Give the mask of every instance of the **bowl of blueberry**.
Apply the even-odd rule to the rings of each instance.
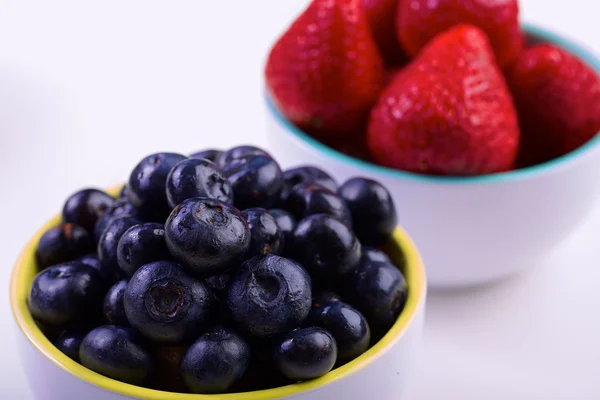
[[[224,151],[205,151],[192,154],[160,153],[151,154],[136,163],[124,185],[105,191],[89,187],[68,196],[61,213],[44,225],[25,247],[13,271],[10,292],[11,305],[18,328],[20,352],[35,398],[78,399],[256,399],[399,398],[418,350],[423,320],[426,291],[424,268],[414,243],[397,224],[396,210],[390,194],[380,182],[357,176],[340,183],[316,165],[304,165],[284,170],[268,152],[252,146],[240,146]]]
[[[600,193],[600,183],[595,175],[600,168],[600,62],[591,51],[564,36],[520,21],[518,1],[384,0],[313,0],[273,43],[264,67],[265,101],[269,147],[275,156],[291,165],[305,161],[324,166],[339,180],[358,175],[377,180],[389,188],[398,210],[399,223],[413,236],[426,263],[429,287],[454,288],[491,283],[538,265],[591,213]]]

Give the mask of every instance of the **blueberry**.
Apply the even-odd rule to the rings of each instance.
[[[241,213],[234,207],[215,199],[205,199],[196,198],[186,200],[176,207],[168,218],[165,227],[165,235],[168,248],[174,258],[195,275],[206,276],[225,272],[239,263],[250,246],[251,238],[250,230]]]
[[[287,211],[280,209],[272,209],[268,211],[275,219],[275,220],[279,228],[283,235],[284,241],[284,248],[291,241],[291,237],[296,226],[297,222],[293,215]]]
[[[123,199],[127,197],[127,186],[126,184],[122,186],[121,190],[120,190],[118,195],[118,199]]]
[[[132,204],[137,208],[141,216],[147,220],[157,222],[163,222],[169,214],[170,209],[168,205],[165,188],[167,177],[171,169],[178,163],[187,158],[183,155],[175,153],[154,153],[142,159],[133,170],[129,178],[127,195]]]
[[[307,324],[313,326],[317,326],[327,330],[332,334],[336,341],[338,349],[338,365],[342,365],[353,360],[365,352],[369,348],[370,344],[371,334],[369,324],[363,315],[359,311],[348,304],[341,301],[334,301],[323,305],[310,313]]]
[[[190,158],[205,159],[209,160],[210,161],[215,162],[218,158],[223,152],[219,150],[211,149],[206,149],[208,150],[204,150],[196,152],[190,155]]]
[[[316,309],[326,305],[332,302],[337,302],[342,301],[341,296],[335,292],[327,291],[323,291],[319,293],[314,295],[313,294],[312,305],[312,310]]]
[[[114,284],[108,291],[104,299],[103,310],[103,314],[105,319],[108,324],[113,325],[130,326],[126,316],[124,308],[123,299],[128,282],[127,280],[123,279]]]
[[[207,324],[210,315],[210,293],[202,282],[188,276],[178,264],[168,261],[157,261],[143,266],[132,276],[127,286],[123,299],[126,316],[131,325],[149,339],[157,343],[176,344],[191,340],[196,337]]]
[[[238,325],[254,336],[264,338],[280,334],[289,331],[302,323],[310,311],[312,298],[311,285],[311,278],[301,265],[291,260],[274,255],[256,256],[247,261],[235,272],[230,281],[228,295],[228,304],[234,319]]]
[[[311,215],[320,214],[329,214],[337,217],[349,226],[352,226],[352,218],[349,210],[344,200],[334,192],[322,186],[309,183],[304,183],[294,187],[290,193],[286,205],[286,209],[294,214],[297,219],[301,219]]]
[[[388,255],[384,252],[375,248],[367,246],[362,246],[362,252],[361,263],[373,261],[377,262],[381,262],[392,263],[392,262]]]
[[[89,252],[93,251],[94,245],[90,236],[86,230],[76,224],[66,223],[58,227],[51,228],[42,235],[38,243],[35,254],[37,263],[39,268],[43,268],[64,262],[73,260]]]
[[[231,204],[233,203],[233,192],[232,187],[228,179],[223,176],[222,170],[209,160],[190,158],[179,163],[172,169],[167,178],[166,186],[166,190],[168,202],[171,209],[175,207],[183,201],[194,197],[213,198]]]
[[[245,258],[250,258],[257,255],[274,254],[280,254],[280,249],[282,248],[283,236],[276,221],[273,217],[266,209],[260,208],[251,208],[243,211],[242,215],[247,222],[251,233],[251,243]]]
[[[283,374],[294,381],[301,381],[318,378],[326,374],[331,371],[336,362],[338,352],[336,342],[332,334],[325,330],[317,327],[309,327],[290,332],[285,336],[281,342],[276,345],[274,352],[274,362]]]
[[[240,158],[247,156],[255,155],[259,155],[269,157],[267,158],[272,158],[272,156],[264,150],[254,146],[246,145],[242,145],[230,149],[224,152],[218,156],[215,162],[219,167],[223,168],[234,160]]]
[[[97,270],[97,271],[101,276],[106,283],[111,282],[114,278],[112,271],[107,271],[103,269],[97,254],[98,252],[87,254],[75,260],[81,262],[90,266]]]
[[[80,226],[92,234],[95,226],[96,222],[102,215],[116,200],[108,194],[98,189],[85,189],[75,193],[68,198],[63,207],[62,216],[63,222],[68,222],[76,224]]]
[[[98,220],[95,225],[94,230],[94,237],[98,242],[104,230],[110,221],[117,217],[124,216],[137,217],[137,211],[131,202],[127,199],[118,199],[113,205],[108,208],[105,212]]]
[[[229,180],[233,188],[234,194],[234,204],[237,208],[242,209],[254,207],[270,207],[277,202],[283,185],[282,172],[277,162],[268,156],[260,155],[248,155],[233,160],[223,168],[224,174]]]
[[[98,373],[117,380],[135,385],[143,385],[149,378],[154,368],[151,356],[147,350],[139,343],[134,332],[131,328],[108,325],[96,328],[86,335],[81,344],[79,354],[82,365]]]
[[[348,294],[348,300],[365,315],[374,333],[380,335],[386,332],[394,325],[404,306],[407,296],[407,283],[401,272],[392,263],[372,261],[370,262],[362,262],[357,270],[349,281]]]
[[[282,190],[281,197],[282,202],[285,203],[290,192],[297,185],[303,183],[313,183],[324,187],[334,192],[338,190],[338,185],[332,177],[324,171],[317,167],[310,165],[305,165],[289,169],[283,172],[284,185]]]
[[[185,353],[189,348],[188,344],[183,346],[155,346],[152,350],[152,355],[155,362],[155,372],[152,381],[152,388],[165,391],[183,393],[187,393],[188,391],[183,381],[179,372],[180,363]]]
[[[247,368],[250,360],[250,347],[244,339],[232,330],[221,327],[215,327],[206,332],[192,344],[182,359],[180,367],[181,375],[187,387],[192,393],[203,394],[215,394],[225,392],[243,375]]]
[[[113,218],[108,224],[99,240],[97,248],[99,258],[104,275],[110,277],[109,283],[113,283],[120,279],[123,274],[119,266],[117,256],[118,244],[120,239],[127,230],[132,227],[141,223],[137,218],[126,216]]]
[[[351,211],[354,231],[362,244],[376,246],[388,242],[394,231],[397,225],[397,216],[395,207],[391,196],[387,189],[380,183],[370,179],[357,177],[347,181],[340,187],[339,192],[340,196],[344,198]]]
[[[171,257],[166,245],[165,236],[164,225],[157,223],[145,223],[132,226],[120,237],[117,248],[117,262],[122,271],[129,277],[133,275],[137,269],[146,264],[154,261],[165,260],[170,260]]]
[[[45,324],[55,326],[64,326],[81,318],[85,318],[99,310],[101,306],[105,288],[103,280],[94,268],[82,263],[75,261],[46,268],[35,276],[31,285],[28,306],[33,317]]]
[[[86,333],[80,331],[72,330],[65,330],[60,334],[54,342],[54,345],[63,353],[74,361],[79,362],[79,351],[81,343],[83,339],[86,335]]]
[[[332,280],[352,272],[357,268],[361,255],[361,247],[358,240],[350,228],[336,217],[323,214],[315,214],[300,221],[294,232],[292,243],[293,247],[292,252],[294,258],[310,271],[312,276],[325,281]]]

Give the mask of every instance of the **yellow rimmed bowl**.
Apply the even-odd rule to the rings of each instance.
[[[290,399],[307,400],[330,399],[360,400],[371,398],[382,400],[399,400],[408,375],[417,356],[424,319],[426,288],[424,268],[419,253],[409,236],[400,227],[395,231],[392,242],[388,245],[388,252],[397,265],[401,265],[409,287],[406,305],[398,320],[385,337],[360,357],[318,379],[272,389],[252,392],[217,395],[197,395],[166,392],[143,388],[114,380],[96,373],[75,362],[59,351],[44,335],[28,310],[27,301],[31,282],[38,271],[34,254],[39,238],[47,229],[60,223],[60,216],[55,216],[35,233],[23,250],[13,269],[10,285],[10,303],[16,321],[19,351],[30,386],[35,398],[65,400],[75,399],[98,400],[124,399],[171,400],[251,400]],[[108,191],[115,195],[119,188]]]

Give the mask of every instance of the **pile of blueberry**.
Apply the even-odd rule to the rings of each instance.
[[[61,224],[46,231],[40,239],[35,256],[40,270],[30,288],[29,310],[47,336],[66,355],[97,373],[131,384],[175,392],[220,393],[265,389],[320,377],[364,353],[391,328],[404,307],[408,290],[404,276],[381,249],[388,243],[398,219],[389,192],[376,181],[356,177],[339,186],[325,171],[310,165],[282,171],[275,159],[262,149],[244,145],[223,152],[210,150],[188,156],[172,153],[158,153],[147,156],[136,165],[117,200],[99,189],[84,189],[70,196],[63,207]]]

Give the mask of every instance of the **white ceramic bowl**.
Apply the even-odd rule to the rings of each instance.
[[[400,224],[407,229],[417,244],[427,267],[428,282],[432,287],[451,288],[482,284],[508,276],[540,263],[560,241],[564,239],[588,213],[595,204],[600,188],[600,180],[597,176],[600,170],[600,135],[575,151],[560,158],[540,165],[506,173],[475,177],[436,177],[419,175],[383,167],[350,157],[320,143],[298,129],[283,118],[269,98],[265,95],[268,139],[272,154],[286,167],[302,164],[314,164],[320,166],[341,181],[356,175],[371,177],[381,182],[389,188],[397,206]],[[533,40],[555,43],[579,56],[600,73],[600,62],[584,48],[555,34],[526,24],[525,30]]]
[[[426,287],[424,269],[418,252],[410,238],[399,227],[388,250],[391,256],[402,268],[409,289],[406,305],[398,320],[386,336],[360,357],[318,379],[288,386],[262,391],[221,395],[198,395],[170,393],[147,389],[120,382],[98,374],[78,364],[56,349],[37,326],[30,313],[27,306],[30,285],[37,271],[34,253],[41,234],[61,221],[58,215],[40,229],[27,244],[15,266],[12,274],[10,292],[11,307],[16,321],[19,350],[31,389],[36,399],[65,400],[116,400],[120,399],[173,400],[263,400],[276,399],[317,400],[330,399],[363,400],[369,398],[381,400],[400,400],[405,382],[418,354],[424,318]],[[118,193],[117,187],[112,193]]]

